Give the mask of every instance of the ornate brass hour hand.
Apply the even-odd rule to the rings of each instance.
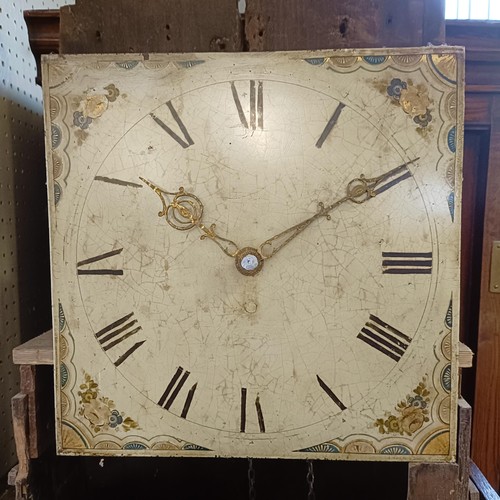
[[[353,179],[346,185],[346,195],[326,207],[321,201],[318,205],[318,210],[316,214],[268,239],[257,248],[264,259],[269,259],[307,228],[313,222],[321,217],[331,220],[330,212],[335,208],[348,201],[361,204],[376,196],[401,181],[411,176],[407,168],[408,165],[416,162],[419,158],[414,159],[398,166],[374,178],[367,178],[363,175]],[[384,184],[384,181],[390,181]]]
[[[204,206],[199,198],[193,194],[185,191],[183,187],[179,187],[178,192],[169,192],[164,190],[145,178],[139,177],[142,181],[154,191],[159,197],[162,203],[163,208],[158,214],[159,217],[165,217],[167,223],[175,229],[184,231],[197,227],[203,232],[199,239],[209,239],[215,242],[221,249],[224,253],[230,257],[235,257],[240,250],[237,244],[231,240],[221,236],[216,233],[216,225],[212,224],[208,227],[203,224],[202,219]],[[165,196],[169,197],[173,197],[171,201],[167,203]]]

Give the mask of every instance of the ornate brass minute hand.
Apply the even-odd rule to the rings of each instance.
[[[240,250],[236,243],[226,238],[222,237],[215,232],[216,225],[212,224],[208,227],[202,223],[203,210],[204,206],[199,198],[193,194],[185,191],[183,187],[179,187],[178,192],[167,192],[145,178],[139,177],[142,181],[154,191],[159,197],[162,203],[163,208],[158,214],[159,217],[165,217],[167,223],[172,227],[178,230],[188,230],[197,227],[204,233],[199,238],[203,240],[207,238],[212,240],[221,248],[224,253],[230,257],[235,257]],[[168,203],[164,195],[173,197],[172,201]]]
[[[263,259],[269,259],[308,227],[317,219],[324,217],[330,221],[330,213],[333,209],[348,201],[361,204],[381,193],[399,181],[411,176],[406,167],[410,164],[415,162],[420,158],[416,158],[373,178],[366,178],[362,175],[352,180],[346,185],[346,195],[331,204],[326,206],[320,202],[317,213],[301,222],[283,231],[263,242],[258,248],[258,250]],[[404,174],[381,186],[382,181],[383,182],[400,173]]]

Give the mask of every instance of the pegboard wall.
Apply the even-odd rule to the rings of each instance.
[[[11,352],[14,347],[50,328],[50,286],[48,240],[41,89],[35,83],[36,70],[35,62],[30,50],[26,26],[23,17],[23,10],[58,8],[69,1],[46,0],[42,1],[9,0],[0,3],[0,481],[17,461],[13,438],[10,411],[10,399],[18,390],[18,368],[13,366]],[[0,493],[4,487],[0,482]]]

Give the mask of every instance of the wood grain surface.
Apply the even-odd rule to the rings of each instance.
[[[53,343],[52,330],[50,330],[36,337],[13,349],[13,363],[19,365],[53,365]]]
[[[249,50],[253,51],[339,48],[370,47],[397,47],[444,43],[444,3],[440,0],[416,0],[409,2],[401,2],[397,0],[376,1],[370,0],[361,0],[354,2],[347,0],[339,0],[335,2],[328,0],[315,0],[311,2],[300,0],[276,0],[271,2],[264,0],[247,0],[247,7],[245,17],[245,31]]]
[[[489,292],[491,250],[493,241],[500,239],[500,218],[498,214],[498,201],[500,197],[500,135],[500,95],[493,97],[492,110],[492,124],[490,136],[489,167],[487,181],[484,225],[481,288],[481,299],[479,313],[476,384],[473,430],[473,460],[481,465],[481,469],[495,489],[500,488],[500,379],[498,375],[500,371],[500,294]]]
[[[195,0],[148,0],[146,9],[144,3],[133,0],[114,0],[111,5],[108,0],[92,1],[77,0],[75,4],[62,7],[60,11],[60,53],[138,53],[161,52],[201,52],[238,51],[242,50],[241,23],[236,0],[204,0],[202,4]]]

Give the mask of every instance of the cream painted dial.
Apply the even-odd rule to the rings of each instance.
[[[411,171],[419,169],[418,162],[392,170],[413,159],[368,116],[332,88],[330,95],[304,86],[268,78],[263,74],[251,79],[227,80],[193,89],[149,110],[125,133],[99,167],[87,193],[79,224],[77,254],[78,262],[121,249],[120,253],[102,260],[124,271],[120,276],[79,275],[79,286],[87,318],[104,349],[116,340],[111,333],[122,328],[135,333],[106,350],[111,363],[130,352],[117,368],[136,390],[172,414],[187,421],[241,438],[253,439],[254,432],[278,437],[306,427],[321,425],[363,403],[391,373],[402,368],[420,326],[431,289],[433,244],[425,202]],[[178,225],[183,217],[177,213],[177,229],[156,215],[163,208],[158,197],[140,185],[139,175],[149,178],[169,192],[181,186],[203,204],[203,220],[215,224],[218,236],[235,241],[238,248],[257,247],[276,234],[317,213],[319,202],[327,206],[344,197],[352,180],[360,177],[375,178],[387,173],[362,205],[351,199],[314,221],[276,254],[255,277],[240,274],[229,257],[196,227],[186,230]],[[255,112],[240,109],[244,100],[255,100]],[[101,330],[123,318],[123,322],[100,335]],[[390,274],[391,268],[403,270],[404,274]],[[101,261],[85,268],[103,267]],[[385,257],[397,251],[399,258]]]
[[[192,54],[136,56],[92,56],[49,58],[46,69],[47,126],[55,319],[58,443],[62,453],[79,453],[402,460],[453,459],[458,335],[451,325],[457,318],[460,199],[461,95],[457,87],[457,52],[449,48],[425,49],[266,54]]]

